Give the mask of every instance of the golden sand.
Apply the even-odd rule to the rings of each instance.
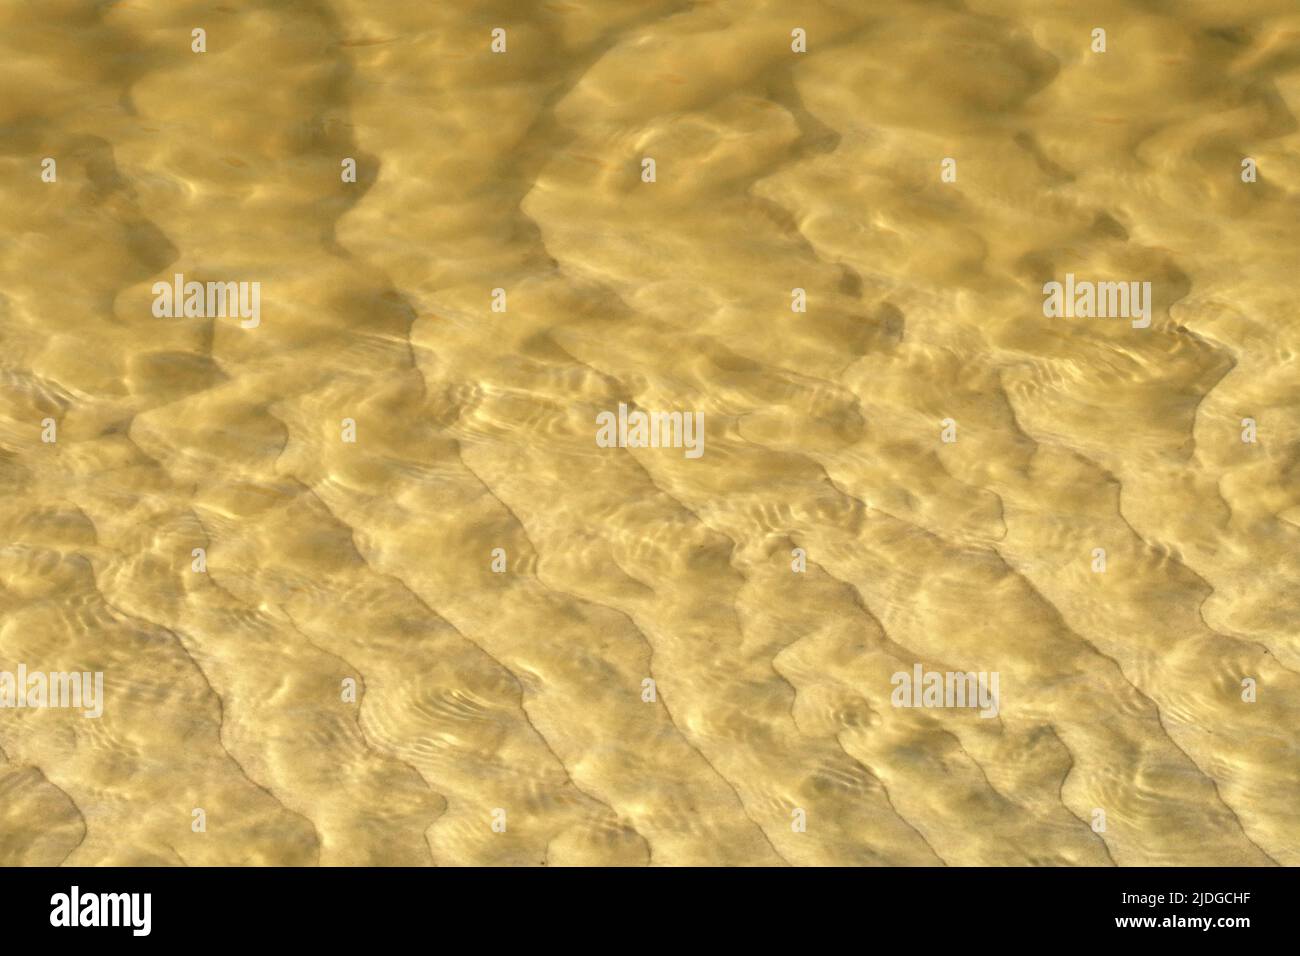
[[[1294,1],[969,0],[437,2],[14,2],[0,8],[0,671],[103,672],[103,717],[52,707],[0,708],[0,864],[1010,864],[1300,864],[1300,132],[1300,10]],[[1116,318],[1044,317],[1043,284],[1066,276],[1151,282],[1151,327]],[[704,415],[704,452],[598,445],[595,417],[617,407]],[[914,669],[1000,674],[999,710],[893,706],[891,675]],[[260,282],[260,321],[154,315],[155,284],[186,280]]]

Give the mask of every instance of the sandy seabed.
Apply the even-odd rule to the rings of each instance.
[[[1300,10],[1294,1],[639,2],[7,2],[0,15],[0,671],[103,673],[103,716],[55,707],[0,708],[0,864],[1300,865],[1300,133]],[[1151,283],[1149,328],[1120,317],[1045,317],[1043,284],[1076,277]],[[619,408],[703,415],[703,452],[599,445],[597,417]],[[259,319],[155,314],[155,284],[185,280],[260,283]],[[998,709],[895,706],[893,674],[996,672]]]

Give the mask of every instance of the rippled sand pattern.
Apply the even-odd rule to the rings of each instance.
[[[0,670],[104,671],[103,718],[52,708],[0,709],[0,864],[1080,864],[1300,864],[1300,133],[1300,10],[1294,1],[634,2],[189,2],[5,2],[0,20]],[[1152,320],[1044,318],[1042,285],[1065,275],[1152,281]],[[153,316],[153,284],[173,277],[261,282],[261,323]],[[618,407],[704,412],[706,451],[597,447],[595,415]],[[999,672],[1001,712],[891,706],[892,673],[925,670]],[[492,28],[507,29],[507,53],[490,51]],[[340,181],[343,158],[356,158],[358,183]],[[1094,26],[1108,30],[1105,54],[1089,49]],[[957,159],[957,182],[940,181],[942,158]],[[1258,162],[1258,183],[1242,182],[1242,157]]]

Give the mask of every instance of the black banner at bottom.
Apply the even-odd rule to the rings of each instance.
[[[372,944],[398,933],[446,945],[525,943],[622,945],[719,942],[772,944],[775,934],[806,933],[809,945],[847,933],[865,943],[901,932],[929,945],[949,940],[974,946],[1015,941],[1126,939],[1137,944],[1194,942],[1220,947],[1294,936],[1295,870],[1277,869],[632,869],[86,869],[0,870],[0,910],[6,943],[71,936],[127,944],[243,943],[309,945]]]

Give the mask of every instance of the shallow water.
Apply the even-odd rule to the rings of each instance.
[[[91,3],[0,4],[0,670],[103,671],[107,698],[98,720],[67,709],[0,709],[0,862],[7,864],[1300,864],[1300,323],[1294,307],[1300,234],[1300,9],[1292,2],[498,2]],[[1042,286],[1066,276],[1151,282],[1151,320],[1044,317]],[[598,447],[595,416],[619,406],[704,413],[705,449]],[[260,320],[155,317],[153,284],[194,279],[260,282]],[[1000,710],[892,706],[891,675],[924,670],[998,672]],[[492,28],[507,29],[506,53],[490,51]],[[1107,29],[1107,52],[1091,52],[1092,28]]]

